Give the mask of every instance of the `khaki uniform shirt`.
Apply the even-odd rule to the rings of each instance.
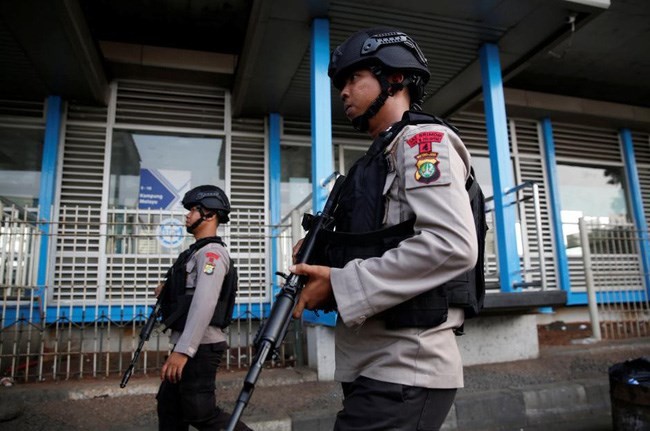
[[[187,277],[186,282],[186,289],[191,289],[193,296],[185,326],[182,332],[173,331],[170,339],[171,343],[175,344],[174,351],[183,353],[193,358],[200,344],[208,344],[226,341],[226,337],[222,329],[208,325],[214,314],[224,279],[229,270],[230,260],[229,254],[223,246],[217,243],[209,243],[193,254],[186,264]]]
[[[392,383],[431,388],[457,388],[463,386],[462,364],[453,329],[463,324],[464,310],[456,308],[450,309],[447,321],[435,328],[409,328],[388,330],[378,313],[442,284],[474,267],[477,259],[477,243],[474,223],[465,183],[470,169],[470,155],[459,137],[447,127],[433,124],[407,125],[385,150],[390,164],[384,189],[385,203],[384,228],[415,217],[415,235],[401,242],[399,246],[384,253],[381,257],[351,261],[343,268],[331,270],[331,281],[340,317],[335,330],[336,344],[336,380],[347,382],[361,376]]]

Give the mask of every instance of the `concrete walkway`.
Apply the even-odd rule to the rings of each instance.
[[[608,369],[613,364],[643,356],[650,357],[650,338],[581,344],[542,348],[539,359],[465,367],[466,387],[459,392],[453,407],[442,430],[520,430],[587,431],[612,430]],[[48,424],[47,430],[93,429],[98,430],[157,430],[154,396],[160,382],[156,377],[135,376],[125,389],[120,389],[118,379],[32,383],[0,388],[0,430],[29,431],[39,429],[39,420]],[[262,372],[251,401],[244,413],[244,419],[251,428],[261,431],[310,431],[331,430],[342,400],[339,385],[333,382],[318,382],[315,371],[304,368],[292,369],[269,369]],[[239,393],[245,372],[222,371],[217,378],[220,403],[227,409],[231,408]],[[93,400],[110,400],[112,404],[104,409],[113,409],[116,413],[106,412],[91,426],[93,418],[79,419],[76,426],[65,418],[87,414]],[[138,417],[137,427],[127,413],[141,405],[147,406],[145,415]],[[57,419],[52,411],[62,400],[66,400],[66,417]],[[53,416],[30,420],[30,406],[40,406],[32,414]],[[47,411],[49,402],[55,406]]]

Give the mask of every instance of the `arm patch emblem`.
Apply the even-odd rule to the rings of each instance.
[[[204,273],[209,275],[213,274],[215,267],[215,261],[219,259],[219,255],[213,252],[206,252],[205,255],[208,261],[205,264],[203,270]]]
[[[207,262],[204,266],[203,272],[206,274],[210,275],[213,274],[215,266],[214,264]]]
[[[408,139],[407,144],[411,148],[418,146],[418,154],[414,156],[416,160],[415,180],[420,183],[429,184],[439,179],[441,175],[438,157],[439,153],[432,150],[433,144],[442,142],[445,134],[443,132],[431,131],[420,133]]]

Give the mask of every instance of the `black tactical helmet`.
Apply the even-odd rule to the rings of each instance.
[[[390,28],[372,28],[359,31],[351,36],[333,51],[329,62],[328,74],[336,88],[340,90],[344,87],[346,79],[351,72],[363,67],[379,66],[380,68],[395,71],[411,72],[420,79],[422,88],[427,83],[430,77],[426,58],[414,40],[404,33],[396,29]]]
[[[187,192],[184,196],[182,203],[185,209],[190,210],[195,206],[199,205],[207,210],[213,210],[216,212],[219,219],[219,223],[227,223],[229,220],[228,214],[231,210],[229,201],[226,195],[219,187],[211,185],[202,185],[194,188]]]

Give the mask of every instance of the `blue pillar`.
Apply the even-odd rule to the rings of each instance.
[[[274,297],[279,287],[275,282],[277,267],[278,240],[279,226],[281,218],[281,197],[280,193],[281,185],[281,151],[280,147],[281,141],[281,116],[276,113],[269,113],[269,196],[270,220],[272,228],[271,237],[271,271],[272,289]]]
[[[313,20],[312,26],[311,49],[311,133],[312,141],[311,152],[313,207],[314,212],[320,211],[326,202],[328,190],[322,186],[323,182],[333,171],[333,166],[331,104],[330,80],[327,74],[330,54],[329,41],[329,23],[327,19],[318,18]]]
[[[62,102],[60,96],[50,96],[47,100],[46,121],[41,171],[39,195],[40,220],[44,222],[40,227],[42,234],[39,255],[39,264],[37,277],[38,295],[43,305],[46,294],[45,289],[47,280],[48,262],[49,237],[51,222],[51,208],[54,202],[56,187],[57,162],[62,118]]]
[[[546,170],[547,184],[547,191],[549,200],[551,223],[553,227],[553,237],[556,245],[555,256],[558,273],[558,280],[559,288],[565,291],[569,294],[571,289],[570,283],[568,259],[565,247],[561,214],[561,203],[559,191],[559,182],[556,166],[555,148],[553,136],[552,124],[549,118],[544,118],[541,122]],[[571,304],[571,296],[569,295],[568,304]]]
[[[498,48],[495,44],[484,44],[480,49],[480,61],[483,85],[483,90],[487,133],[494,192],[494,210],[501,291],[510,293],[522,279],[516,239],[516,219],[515,206],[507,203],[517,198],[514,194],[506,196],[506,192],[515,186],[512,171],[512,164],[509,151],[508,128]]]
[[[315,18],[312,23],[311,50],[311,116],[312,144],[311,148],[312,172],[312,202],[314,214],[324,207],[328,194],[328,189],[323,187],[323,183],[334,171],[333,165],[331,103],[331,93],[330,80],[327,74],[330,54],[329,35],[329,20],[320,18]],[[302,317],[306,321],[318,323],[334,327],[336,320],[336,312],[318,314],[311,312],[305,312]]]
[[[630,204],[636,229],[640,232],[640,251],[643,271],[645,275],[645,283],[646,293],[650,293],[650,243],[648,233],[648,227],[643,208],[643,202],[635,156],[631,133],[629,129],[621,129],[620,134],[623,156],[625,164],[625,170],[629,196],[631,201]]]

